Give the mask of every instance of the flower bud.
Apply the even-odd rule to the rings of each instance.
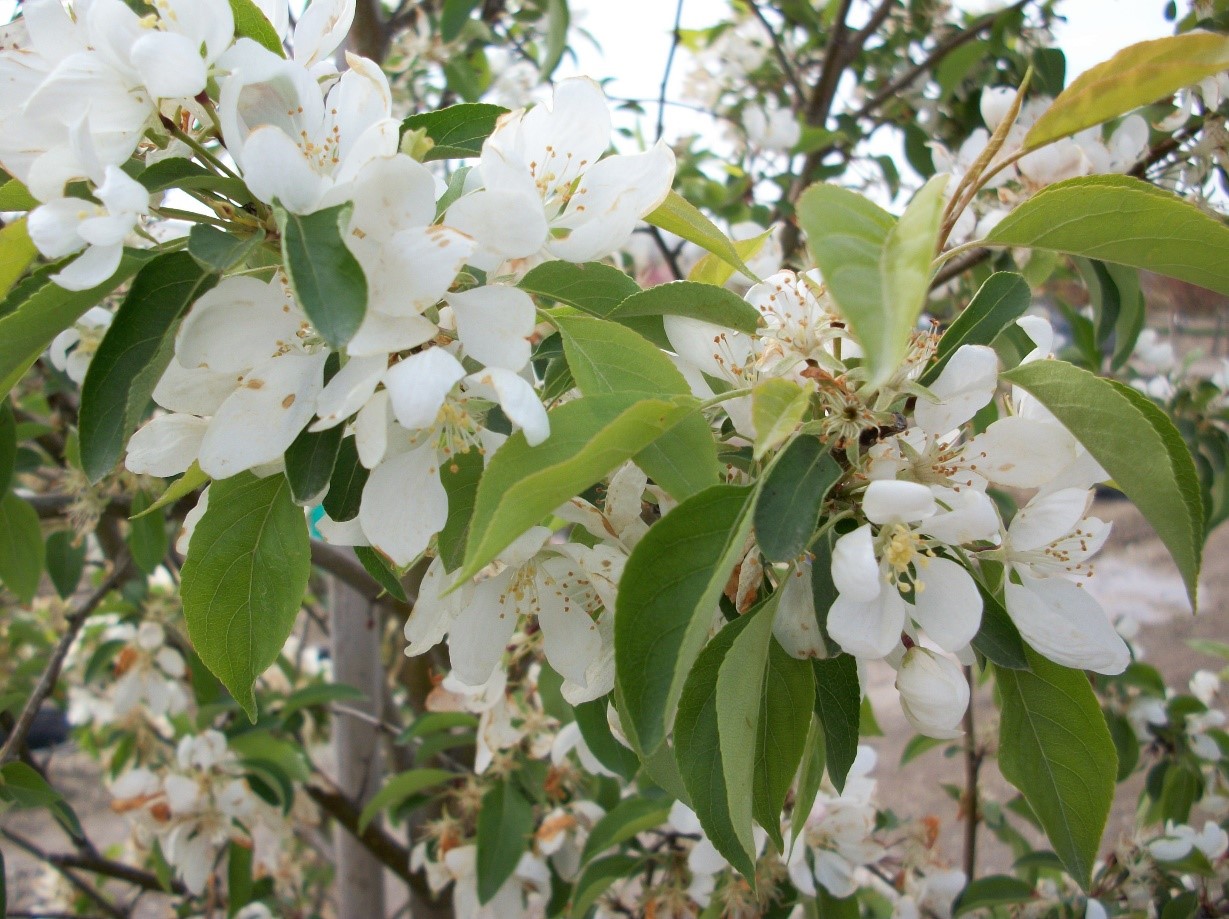
[[[969,687],[959,666],[951,660],[918,645],[907,651],[900,666],[895,685],[900,693],[903,712],[912,726],[922,734],[941,739],[950,739],[960,735],[959,725],[969,702]]]

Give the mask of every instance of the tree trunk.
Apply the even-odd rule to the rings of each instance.
[[[381,633],[378,614],[372,603],[338,579],[330,579],[330,632],[335,682],[352,686],[363,692],[367,699],[346,703],[349,707],[379,718],[383,691],[380,652]],[[335,834],[337,919],[381,919],[385,916],[384,873],[378,861],[349,833],[339,828]],[[378,728],[367,720],[339,714],[335,717],[333,743],[337,764],[336,779],[341,792],[361,807],[380,789],[383,772]]]

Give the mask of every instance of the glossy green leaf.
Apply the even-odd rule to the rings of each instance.
[[[688,273],[687,280],[718,286],[722,286],[734,275],[735,267],[709,252],[699,260]],[[747,239],[732,240],[733,246],[739,257],[744,260],[751,259],[761,251],[772,237],[776,230],[770,229]]]
[[[585,843],[581,859],[583,865],[607,850],[631,839],[640,833],[663,824],[667,819],[672,803],[669,799],[655,799],[637,796],[624,799],[600,819],[593,827]]]
[[[518,537],[563,503],[593,485],[618,466],[635,455],[694,411],[694,399],[679,397],[674,402],[657,399],[634,400],[624,396],[592,396],[567,403],[550,412],[551,434],[545,442],[530,448],[521,432],[516,433],[493,455],[479,485],[467,543],[466,555],[458,583],[472,577]]]
[[[810,250],[822,273],[829,292],[838,305],[864,349],[873,380],[880,381],[898,366],[915,317],[907,318],[904,308],[888,300],[882,264],[888,237],[897,221],[891,215],[857,193],[834,185],[815,184],[802,194],[798,206],[799,223],[806,233]]]
[[[10,178],[0,184],[0,211],[27,211],[38,207],[40,202],[29,192],[25,185],[18,180]]]
[[[641,288],[628,274],[610,265],[594,262],[575,264],[562,261],[550,261],[531,269],[518,284],[521,289],[559,303],[568,304],[599,318],[609,318],[617,306],[629,297],[640,292]]]
[[[888,232],[880,260],[884,317],[887,326],[886,339],[881,342],[876,334],[875,352],[883,351],[878,359],[874,352],[867,356],[873,382],[883,382],[897,370],[907,351],[910,336],[926,303],[946,198],[944,192],[950,177],[941,173],[931,178],[915,195],[900,218]]]
[[[807,547],[818,525],[820,510],[827,493],[844,473],[819,438],[804,435],[797,438],[785,449],[763,478],[754,513],[755,533],[760,550],[771,562],[788,562],[799,558]]]
[[[407,117],[402,124],[402,133],[422,129],[435,144],[425,156],[426,161],[475,157],[481,153],[483,142],[493,131],[500,116],[508,111],[503,107],[486,103],[462,103],[435,111],[419,113]]]
[[[282,238],[282,253],[287,274],[297,299],[315,328],[334,349],[342,348],[357,331],[365,315],[368,295],[367,282],[359,262],[345,245],[344,238],[348,230],[353,204],[345,203],[304,216],[275,207],[274,211]]]
[[[409,598],[396,572],[379,552],[370,546],[357,546],[354,550],[356,556],[369,575],[390,595],[402,603],[410,603]]]
[[[621,701],[620,714],[624,729],[645,754],[655,750],[664,740],[687,675],[702,646],[729,575],[743,549],[751,524],[752,487],[719,485],[708,489],[685,501],[651,527],[632,552],[620,582],[615,619],[615,662]]]
[[[207,270],[222,272],[242,263],[263,243],[266,235],[263,229],[258,229],[253,235],[239,236],[205,224],[196,224],[191,229],[189,235],[188,252]]]
[[[690,387],[673,363],[659,349],[631,330],[610,321],[582,316],[557,316],[554,320],[562,335],[566,357],[576,382],[584,395],[637,394],[646,397],[690,394]],[[652,479],[676,499],[683,500],[719,481],[721,468],[718,462],[715,442],[706,419],[699,413],[694,413],[635,456],[635,461]]]
[[[1031,305],[1031,290],[1021,275],[1008,272],[995,272],[984,282],[968,305],[944,332],[939,342],[934,361],[921,378],[923,385],[930,385],[939,375],[957,349],[963,345],[990,345],[1004,329],[1012,325]]]
[[[447,571],[455,571],[463,563],[465,543],[468,537],[470,523],[484,466],[483,456],[475,449],[451,457],[449,463],[440,467],[440,479],[448,498],[448,516],[445,525],[436,538],[439,556]]]
[[[1205,537],[1202,500],[1197,472],[1187,447],[1167,414],[1132,387],[1099,377],[1059,360],[1029,362],[1003,374],[1004,379],[1036,397],[1081,443],[1147,518],[1180,570],[1194,610],[1203,543]]]
[[[1017,878],[1005,875],[993,875],[974,880],[958,895],[952,905],[952,913],[953,919],[975,910],[1026,902],[1036,896],[1033,885]]]
[[[727,785],[727,767],[723,757],[725,750],[720,740],[718,707],[720,670],[736,640],[756,620],[752,616],[742,616],[721,629],[700,653],[687,677],[678,706],[678,716],[674,726],[675,756],[695,812],[710,842],[748,880],[754,879],[754,857],[749,855],[731,816],[730,798],[733,791],[747,798],[748,786],[732,789]],[[754,740],[747,740],[753,756]],[[746,817],[750,817],[749,800]]]
[[[49,535],[45,544],[45,561],[47,572],[57,592],[62,599],[68,599],[76,592],[83,571],[86,554],[86,545],[84,539],[77,543],[74,533],[70,530],[58,530]]]
[[[133,517],[130,521],[127,542],[132,559],[143,572],[150,576],[163,562],[169,547],[165,516],[161,511],[145,512],[152,503],[148,495],[140,490],[133,498],[132,509]]]
[[[148,165],[135,178],[151,193],[172,189],[212,191],[221,194],[235,202],[245,206],[254,200],[241,179],[220,175],[190,159],[183,157],[170,157]]]
[[[251,38],[264,47],[282,57],[286,57],[280,39],[273,25],[253,0],[229,0],[235,23],[235,36]]]
[[[632,856],[622,855],[614,855],[591,863],[582,871],[573,889],[567,915],[576,919],[586,916],[595,902],[615,882],[635,875],[639,870],[643,860]]]
[[[315,433],[304,428],[285,452],[285,472],[293,500],[301,506],[315,505],[330,486],[340,450],[345,426],[340,424]]]
[[[615,738],[611,730],[607,716],[609,697],[604,697],[573,706],[576,722],[587,745],[594,756],[603,766],[627,780],[632,779],[639,767],[639,761],[635,754]]]
[[[528,848],[534,828],[534,808],[512,776],[486,791],[478,813],[476,870],[478,898],[483,905],[492,899],[506,880],[512,875],[521,856]]]
[[[284,723],[296,713],[303,710],[328,705],[332,703],[358,701],[366,699],[366,695],[355,687],[338,683],[317,683],[295,691],[288,696],[277,714]]]
[[[567,37],[570,21],[568,0],[546,0],[546,39],[542,59],[539,65],[539,78],[546,83],[555,71],[567,47]]]
[[[29,236],[26,224],[26,218],[22,217],[0,228],[0,296],[5,296],[30,265],[36,260],[38,253]]]
[[[456,774],[445,770],[433,768],[419,768],[402,772],[388,779],[381,788],[368,802],[363,808],[358,821],[358,829],[361,834],[378,814],[386,810],[394,810],[412,796],[457,778]]]
[[[780,815],[804,755],[812,717],[812,706],[815,692],[812,669],[809,662],[792,657],[773,639],[769,644],[769,652],[761,686],[755,748],[752,806],[753,816],[774,841],[780,853],[785,851],[785,843],[780,830]]]
[[[16,424],[10,401],[7,397],[0,397],[0,496],[8,490],[14,470],[17,450]]]
[[[457,38],[473,12],[480,4],[482,0],[445,0],[440,16],[440,33],[442,40],[446,43],[452,42]]]
[[[1131,45],[1104,62],[1084,72],[1067,87],[1033,125],[1025,136],[1023,149],[1032,149],[1135,110],[1229,68],[1229,38],[1220,34],[1198,31]]]
[[[794,845],[800,839],[803,828],[809,817],[821,786],[826,769],[826,760],[822,726],[813,712],[810,717],[809,729],[805,739],[803,757],[798,769],[797,790],[791,817],[791,835]]]
[[[285,477],[277,475],[261,479],[247,472],[212,484],[207,511],[195,527],[182,573],[181,590],[184,614],[192,644],[209,670],[227,687],[252,720],[256,720],[255,680],[277,657],[296,620],[310,575],[310,542],[303,511],[293,503]]]
[[[31,505],[11,492],[0,496],[0,583],[24,603],[29,604],[36,594],[44,564],[44,545],[37,513]]]
[[[695,244],[726,262],[753,280],[761,280],[746,265],[732,241],[697,208],[672,190],[659,207],[644,218],[646,222]]]
[[[668,315],[696,319],[750,334],[757,329],[761,317],[757,310],[735,293],[724,288],[692,281],[674,281],[652,287],[633,294],[621,302],[606,317],[618,321],[643,317]]]
[[[827,767],[831,780],[838,791],[843,790],[845,780],[857,754],[860,720],[861,694],[858,678],[856,660],[850,655],[842,653],[831,658],[811,661],[815,684],[814,710],[823,728]]]
[[[1117,761],[1114,745],[1089,680],[1082,672],[1063,668],[1030,651],[1028,655],[1031,671],[996,669],[995,675],[1001,714],[999,758],[1002,775],[1020,790],[1041,823],[1052,846],[1073,878],[1086,890],[1113,799]]]
[[[81,465],[90,481],[95,484],[115,468],[129,439],[149,408],[152,393],[173,356],[174,340],[182,316],[193,303],[217,283],[219,275],[205,271],[184,251],[158,256],[140,270],[91,362],[82,387],[80,422]]]
[[[810,403],[812,392],[792,381],[777,377],[771,377],[755,385],[752,391],[752,419],[757,433],[753,456],[757,461],[783,443],[793,434],[805,415]]]
[[[70,291],[62,289],[49,280],[50,271],[35,280],[17,286],[0,306],[0,396],[6,396],[29,367],[43,352],[59,332],[73,324],[83,314],[135,274],[152,256],[151,252],[135,250],[125,253],[117,270],[109,279],[96,287],[85,291]]]
[[[1047,187],[1011,212],[985,238],[986,245],[1046,249],[1136,267],[1186,281],[1225,294],[1229,294],[1229,226],[1174,195],[1135,178],[1122,175],[1102,175],[1066,180]]]
[[[349,436],[343,439],[339,447],[331,477],[328,491],[323,500],[323,507],[331,519],[341,522],[351,520],[358,515],[362,493],[370,472],[359,461],[355,437]]]
[[[210,481],[210,477],[201,470],[195,460],[185,473],[169,485],[163,493],[153,502],[136,516],[152,513],[175,503],[191,494]]]
[[[6,802],[17,808],[47,808],[58,823],[75,838],[82,838],[84,833],[78,818],[61,793],[48,783],[39,772],[25,762],[11,761],[0,767],[0,802]]]

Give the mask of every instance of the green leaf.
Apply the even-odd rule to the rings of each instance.
[[[173,355],[174,338],[181,318],[189,306],[216,284],[220,276],[203,270],[186,251],[161,255],[141,268],[90,364],[82,388],[80,423],[81,463],[89,481],[95,484],[114,469],[127,443],[149,407],[151,395]]]
[[[567,403],[550,412],[551,434],[545,442],[531,448],[518,430],[492,457],[480,482],[468,538],[465,561],[457,582],[462,583],[475,575],[518,537],[566,501],[590,487],[622,463],[631,458],[692,412],[695,400],[679,397],[673,401],[650,399],[634,401],[625,396],[592,396]]]
[[[1018,274],[1007,272],[995,272],[984,282],[968,305],[945,331],[939,342],[934,361],[921,378],[922,385],[930,385],[939,375],[957,349],[963,345],[990,345],[1004,329],[1011,326],[1031,305],[1031,291],[1026,281]]]
[[[28,211],[38,207],[40,203],[18,179],[9,179],[0,184],[0,211]]]
[[[79,583],[84,567],[86,548],[84,540],[79,543],[75,542],[75,534],[70,530],[58,530],[48,536],[45,546],[45,559],[47,572],[59,596],[66,600],[74,594]]]
[[[257,677],[277,658],[295,622],[310,575],[310,542],[302,509],[293,504],[285,477],[278,475],[260,479],[249,473],[215,482],[210,488],[208,509],[194,530],[182,574],[181,590],[184,614],[192,644],[209,670],[215,674],[255,722],[256,704],[253,687]]]
[[[763,478],[754,513],[755,533],[760,550],[771,562],[789,562],[802,556],[817,528],[821,506],[828,492],[844,472],[818,438],[803,435],[797,438],[784,450]]]
[[[1202,500],[1198,476],[1187,447],[1169,417],[1145,396],[1128,386],[1107,380],[1062,361],[1052,360],[1025,364],[1003,374],[1002,378],[1033,395],[1074,435],[1146,517],[1169,552],[1182,575],[1194,610],[1203,543],[1205,538]]]
[[[554,320],[563,337],[565,353],[576,382],[584,395],[637,394],[647,397],[690,394],[690,386],[667,356],[638,334],[613,322],[584,316],[556,316]],[[634,457],[637,464],[672,496],[681,501],[718,482],[721,470],[713,437],[705,416],[695,412]]]
[[[376,816],[383,811],[395,809],[412,796],[420,793],[425,790],[458,778],[457,774],[445,770],[433,768],[422,768],[408,770],[390,778],[363,808],[358,821],[358,832],[363,833]]]
[[[359,461],[355,436],[344,437],[340,444],[330,480],[328,491],[323,500],[323,507],[331,519],[340,522],[351,520],[358,515],[361,502],[362,492],[370,473]]]
[[[676,192],[671,191],[659,207],[644,218],[646,222],[695,244],[723,260],[756,282],[760,280],[746,265],[732,241],[713,224],[701,211]]]
[[[320,683],[304,687],[289,695],[278,712],[283,724],[296,713],[305,709],[323,706],[335,702],[357,701],[366,700],[366,695],[355,687],[338,683]]]
[[[794,382],[777,377],[771,377],[755,385],[752,391],[752,417],[757,436],[752,457],[757,461],[782,444],[793,434],[809,407],[812,392]]]
[[[1106,175],[1071,179],[1051,185],[1015,209],[982,240],[986,245],[1047,249],[1135,267],[1184,280],[1223,294],[1229,294],[1229,227],[1180,198],[1140,180],[1124,175]]]
[[[755,333],[761,318],[759,312],[735,293],[724,288],[692,281],[674,281],[636,292],[618,304],[605,318],[621,321],[642,317],[670,315],[700,320],[724,327],[748,333]]]
[[[815,691],[812,669],[809,662],[791,657],[776,640],[772,640],[762,681],[756,737],[752,807],[755,818],[775,842],[780,853],[786,850],[780,829],[781,815],[787,797],[803,758],[812,720],[812,707]]]
[[[657,748],[665,738],[687,674],[701,649],[729,574],[744,547],[751,524],[752,487],[718,485],[689,498],[650,528],[629,556],[617,598],[615,622],[615,659],[622,725],[636,745],[647,754]]]
[[[59,287],[49,280],[50,271],[28,285],[20,284],[0,306],[0,396],[7,395],[29,367],[44,351],[59,332],[73,324],[83,314],[135,274],[154,255],[147,251],[126,251],[115,274],[97,287],[84,291],[69,291]]]
[[[22,217],[0,228],[0,296],[5,296],[32,263],[36,260],[38,253],[29,236],[26,224],[26,218]]]
[[[293,500],[302,507],[315,505],[330,486],[342,442],[345,424],[338,424],[321,431],[315,432],[303,429],[285,452],[285,472]]]
[[[779,591],[755,610],[741,616],[749,622],[733,639],[718,668],[715,692],[718,743],[727,797],[725,815],[748,863],[754,864],[757,849],[753,836],[753,817],[771,809],[781,775],[787,768],[786,783],[791,782],[801,756],[801,744],[797,745],[797,756],[790,762],[776,764],[783,768],[775,772],[769,764],[757,775],[757,762],[762,754],[760,720],[772,700],[765,698],[769,688],[765,685],[774,617],[780,596]],[[782,794],[773,818],[764,826],[781,850],[785,847],[780,841],[779,820]],[[804,741],[810,713],[802,708],[807,717],[800,740]],[[795,706],[801,700],[792,697],[788,701]],[[782,724],[775,728],[783,735]],[[680,702],[680,724],[682,720],[682,706]]]
[[[274,210],[282,240],[282,252],[286,270],[296,297],[314,326],[334,350],[342,348],[358,330],[367,309],[368,286],[360,264],[344,243],[353,207],[349,202],[304,216],[291,213],[277,206]]]
[[[172,482],[160,496],[137,516],[153,513],[175,503],[191,494],[210,480],[210,477],[201,471],[198,464],[194,461],[181,477]]]
[[[891,215],[857,193],[834,185],[816,184],[805,190],[798,203],[798,219],[807,236],[810,249],[830,292],[864,349],[874,380],[879,382],[899,364],[913,320],[888,299],[882,267],[886,244],[895,222]]]
[[[735,274],[733,266],[710,253],[702,257],[688,273],[687,280],[718,286],[722,286]],[[739,257],[745,260],[752,258],[760,252],[774,234],[775,230],[770,229],[750,238],[732,241],[733,246]]]
[[[624,799],[600,819],[593,827],[586,841],[580,863],[585,864],[606,850],[630,840],[640,833],[658,826],[665,822],[671,809],[671,801],[636,796]]]
[[[145,168],[136,178],[145,189],[152,193],[176,188],[182,190],[192,189],[217,192],[242,205],[251,203],[253,198],[241,179],[219,175],[191,160],[183,157],[171,157],[152,164]]]
[[[594,756],[603,766],[627,780],[631,780],[640,766],[636,755],[614,737],[607,718],[609,700],[609,696],[578,704],[573,707],[576,722],[587,745]]]
[[[547,32],[544,52],[539,67],[539,78],[545,82],[549,81],[562,58],[567,46],[567,35],[570,22],[570,18],[567,0],[546,0],[546,8]]]
[[[463,563],[465,543],[468,537],[470,523],[484,466],[483,457],[477,450],[470,450],[464,453],[453,455],[447,465],[442,465],[440,469],[440,479],[448,498],[448,514],[447,521],[437,537],[437,547],[441,561],[448,572],[456,570]]]
[[[822,736],[822,726],[816,716],[812,712],[804,747],[803,758],[798,770],[797,792],[791,817],[791,837],[796,841],[801,837],[802,829],[809,817],[821,785],[826,766],[824,742]]]
[[[235,24],[235,36],[251,38],[280,57],[286,57],[276,29],[253,0],[229,0]]]
[[[478,815],[476,868],[478,897],[481,904],[489,902],[514,871],[521,856],[527,850],[534,827],[533,805],[524,795],[512,777],[492,787],[484,796]]]
[[[504,107],[485,103],[463,103],[438,110],[411,115],[402,122],[402,133],[422,129],[435,144],[424,157],[425,161],[474,157],[479,156],[484,141],[493,131],[499,116],[508,112]]]
[[[1229,39],[1225,35],[1199,31],[1134,44],[1120,51],[1108,60],[1084,72],[1067,87],[1033,125],[1025,136],[1023,149],[1033,149],[1149,104],[1229,68]]]
[[[1001,709],[999,762],[1003,776],[1020,790],[1044,828],[1049,841],[1072,877],[1086,890],[1113,799],[1117,761],[1114,745],[1089,681],[1082,672],[1063,668],[1030,651],[1028,655],[1031,671],[995,669],[997,692]]]
[[[368,546],[357,546],[354,550],[358,559],[368,573],[390,595],[402,603],[410,603],[409,599],[399,577],[382,555],[373,548]]]
[[[692,802],[692,806],[708,838],[722,855],[748,880],[754,879],[754,858],[749,856],[732,819],[730,801],[731,791],[747,797],[747,786],[733,790],[727,784],[727,767],[723,759],[724,750],[719,735],[718,703],[720,671],[737,638],[755,621],[754,617],[743,616],[724,626],[700,653],[689,673],[679,701],[677,719],[674,726],[674,751],[680,772]]]
[[[997,596],[978,583],[978,589],[983,601],[982,617],[978,632],[971,641],[973,648],[999,667],[1022,670],[1028,670],[1028,661],[1024,642],[1017,628]]]
[[[32,601],[37,591],[44,563],[44,547],[38,515],[32,506],[9,491],[0,498],[0,583],[27,605]]]
[[[901,753],[900,764],[902,766],[931,750],[949,743],[948,740],[930,737],[918,734],[911,738]]]
[[[609,318],[619,304],[641,290],[638,284],[626,273],[610,265],[594,262],[576,264],[560,261],[550,261],[536,267],[527,273],[518,285],[521,289],[557,302],[570,305],[599,318]]]
[[[567,915],[571,917],[584,917],[600,896],[615,882],[633,876],[638,872],[643,860],[635,857],[624,855],[615,855],[591,863],[583,871],[574,886]]]
[[[842,653],[832,658],[812,661],[816,693],[813,707],[823,727],[827,766],[830,778],[838,791],[843,790],[845,780],[857,754],[860,718],[861,696],[855,659],[850,655]]]
[[[440,35],[445,44],[454,41],[458,36],[474,10],[480,5],[481,0],[445,0],[440,17]]]
[[[1014,877],[1005,875],[994,875],[973,880],[956,898],[952,905],[952,916],[958,917],[975,910],[1026,902],[1035,896],[1033,885]]]
[[[127,543],[133,559],[141,570],[149,576],[164,561],[168,547],[165,516],[159,511],[148,514],[144,513],[152,502],[146,492],[140,491],[133,497],[132,510],[135,516],[130,520]]]
[[[206,269],[219,272],[223,272],[244,262],[265,240],[265,230],[258,228],[254,234],[246,236],[239,236],[205,224],[195,224],[189,232],[188,252]]]
[[[1118,767],[1115,780],[1120,783],[1130,776],[1138,764],[1140,755],[1140,742],[1130,721],[1126,718],[1116,713],[1105,711],[1106,720],[1118,757]]]
[[[0,397],[0,496],[7,491],[11,482],[14,471],[17,451],[16,422],[9,399],[5,397]]]
[[[931,178],[914,197],[899,220],[888,232],[880,261],[884,317],[887,324],[887,341],[880,344],[868,357],[873,382],[882,383],[897,370],[907,351],[909,339],[927,299],[945,202],[944,191],[950,176],[941,174]]]
[[[13,760],[0,768],[0,801],[7,802],[18,808],[47,808],[58,823],[75,838],[80,839],[84,834],[78,818],[63,796],[40,775],[35,769],[23,762]]]

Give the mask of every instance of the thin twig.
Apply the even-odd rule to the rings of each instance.
[[[965,822],[964,835],[963,867],[967,881],[971,883],[975,879],[977,835],[980,813],[979,774],[983,756],[975,736],[974,704],[975,682],[972,667],[965,666],[963,671],[970,690],[969,702],[963,719],[964,737],[965,784],[962,807]]]
[[[649,225],[649,232],[676,280],[683,280],[685,276],[678,261],[678,252],[670,248],[661,231],[658,227]]]
[[[752,13],[763,26],[770,39],[773,50],[784,75],[795,92],[795,109],[800,108],[806,97],[805,90],[782,45],[781,38],[761,10],[755,0],[749,0],[748,5]]]
[[[105,598],[128,574],[128,558],[116,559],[114,569],[95,592],[76,610],[66,619],[66,630],[53,652],[47,666],[22,710],[12,730],[0,750],[0,765],[6,764],[19,756],[38,711],[42,704],[53,690],[70,647],[88,618]]]
[[[85,881],[68,867],[57,863],[57,856],[46,852],[31,841],[8,829],[0,828],[0,835],[35,858],[47,864],[63,877],[76,889],[102,909],[105,914],[113,919],[128,919],[128,911],[122,909]]]
[[[676,8],[671,38],[671,43],[663,72],[658,101],[658,115],[656,127],[656,140],[660,140],[664,132],[665,108],[669,80],[677,50],[681,42],[681,19],[684,0],[678,0]]]

